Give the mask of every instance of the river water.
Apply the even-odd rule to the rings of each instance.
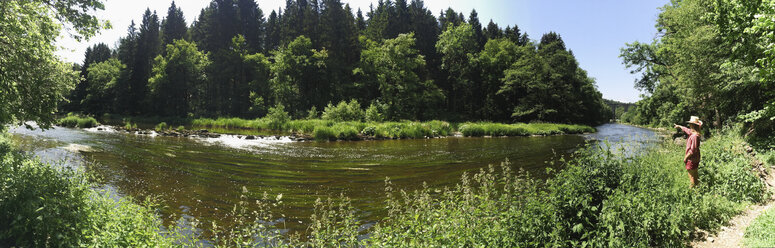
[[[294,142],[282,137],[253,140],[247,140],[232,136],[210,139],[196,139],[138,135],[113,131],[85,130],[56,127],[45,131],[17,127],[10,130],[20,148],[38,156],[41,160],[65,166],[84,168],[100,177],[99,183],[122,195],[129,195],[139,199],[153,195],[163,202],[162,216],[177,215],[190,215],[207,222],[217,221],[227,225],[229,221],[222,218],[239,200],[243,187],[247,189],[249,198],[258,198],[264,191],[273,196],[283,194],[283,204],[272,211],[284,214],[285,229],[303,230],[317,198],[344,195],[350,198],[364,220],[374,220],[380,218],[384,193],[384,181],[388,176],[396,188],[411,190],[421,187],[424,181],[430,187],[452,186],[458,183],[463,172],[473,172],[508,159],[515,170],[521,168],[538,178],[546,178],[546,163],[568,154],[586,143],[606,144],[598,141],[608,139],[608,146],[626,147],[625,152],[631,152],[658,140],[657,135],[650,130],[619,124],[607,124],[598,127],[595,134],[536,137],[483,138],[452,137],[431,139],[321,142]]]

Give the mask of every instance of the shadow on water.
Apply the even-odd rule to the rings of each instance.
[[[38,156],[45,161],[66,160],[69,167],[87,160],[87,170],[103,178],[102,182],[121,193],[140,198],[147,196],[159,197],[168,208],[163,209],[163,216],[176,215],[194,216],[203,221],[217,221],[224,225],[230,224],[228,219],[222,219],[238,201],[243,187],[247,188],[253,198],[259,198],[264,191],[271,195],[284,194],[282,207],[273,211],[285,215],[286,228],[293,230],[304,230],[316,199],[343,194],[351,198],[354,206],[361,211],[362,218],[367,221],[381,218],[384,198],[384,180],[388,176],[397,188],[410,190],[420,188],[425,181],[430,188],[452,186],[459,182],[462,173],[476,171],[490,164],[498,164],[508,158],[515,170],[521,168],[538,178],[546,178],[546,162],[571,153],[581,145],[590,141],[607,140],[609,145],[635,144],[639,148],[654,142],[659,138],[650,130],[618,124],[608,124],[598,127],[598,132],[593,134],[538,137],[484,138],[455,137],[432,139],[337,142],[291,142],[281,139],[247,141],[227,136],[220,139],[195,140],[186,138],[152,137],[115,132],[61,128],[57,127],[47,131],[29,130],[19,127],[10,129],[21,148]]]

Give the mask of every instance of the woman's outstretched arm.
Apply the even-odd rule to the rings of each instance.
[[[679,128],[688,135],[691,135],[691,129],[687,128],[687,127],[676,124],[674,124],[674,128]]]

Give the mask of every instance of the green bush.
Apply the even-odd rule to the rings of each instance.
[[[384,111],[379,108],[381,107],[378,107],[378,104],[373,103],[366,109],[365,114],[365,121],[370,122],[380,122],[384,121],[384,114],[383,116]]]
[[[313,119],[317,119],[319,116],[319,114],[316,107],[314,106],[312,106],[308,112],[307,115],[306,119],[310,120]]]
[[[133,129],[133,126],[131,122],[127,121],[124,126],[124,129],[129,130]]]
[[[179,132],[181,132],[185,131],[185,127],[181,125],[182,126],[179,126],[175,129]]]
[[[336,106],[329,103],[325,108],[321,118],[325,120],[330,120],[339,122],[346,121],[362,121],[365,114],[357,100],[353,99],[348,103],[344,101],[339,102]]]
[[[362,129],[361,133],[366,136],[375,136],[376,132],[376,127],[374,126],[368,126],[363,129]]]
[[[165,130],[169,128],[166,122],[162,122],[158,124],[155,127],[155,131],[160,132]]]
[[[105,192],[95,191],[96,186],[89,183],[84,174],[62,167],[56,168],[11,152],[0,154],[0,193],[0,243],[12,247],[147,247],[172,246],[172,240],[162,236],[162,224],[150,208],[132,203],[129,199],[116,200]]]
[[[290,117],[288,113],[284,110],[284,106],[282,104],[278,104],[277,106],[270,108],[266,117],[268,120],[268,124],[269,128],[276,130],[283,130],[286,124],[290,121]]]

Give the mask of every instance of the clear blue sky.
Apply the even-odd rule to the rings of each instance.
[[[541,35],[550,31],[555,31],[561,35],[567,47],[573,51],[581,67],[588,71],[589,75],[595,78],[599,89],[605,98],[627,102],[638,101],[640,93],[632,87],[636,77],[624,68],[619,57],[619,50],[626,43],[636,41],[649,42],[654,38],[656,31],[654,26],[660,7],[666,5],[670,0],[648,0],[644,1],[626,0],[484,0],[425,0],[425,4],[436,15],[448,7],[464,13],[468,16],[472,9],[476,9],[484,27],[491,19],[502,27],[509,25],[517,25],[533,39],[540,39]],[[63,49],[58,53],[67,61],[80,63],[83,59],[83,54],[87,47],[95,43],[104,42],[114,47],[119,37],[124,36],[131,20],[135,20],[138,26],[143,12],[147,7],[156,11],[163,18],[172,0],[105,0],[106,9],[95,14],[99,17],[108,20],[112,23],[113,29],[104,31],[99,35],[86,42],[78,43],[67,37],[62,37],[58,43]],[[210,0],[179,0],[175,3],[181,7],[189,23],[194,20],[201,10],[209,4]],[[266,16],[273,10],[284,6],[285,0],[256,0]],[[342,0],[354,9],[361,8],[365,14],[372,3],[376,4],[377,0]]]

